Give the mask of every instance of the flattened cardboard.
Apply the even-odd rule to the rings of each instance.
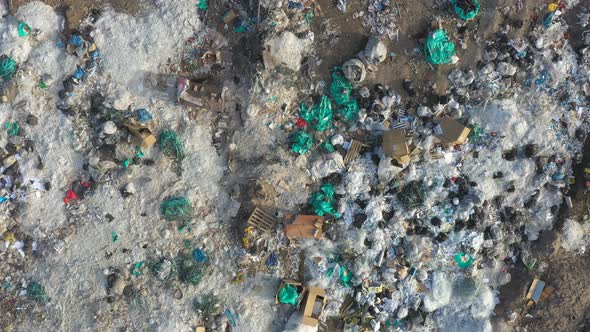
[[[535,302],[539,302],[540,299],[544,288],[545,286],[545,282],[538,279],[534,279],[528,292],[526,298],[527,300],[531,300]]]
[[[289,239],[308,238],[323,239],[323,225],[324,219],[321,217],[313,215],[298,215],[293,223],[285,226],[285,234]]]
[[[395,129],[393,130],[385,131],[383,135],[383,149],[386,156],[396,159],[400,164],[406,164],[410,162],[410,152],[407,143],[406,134],[405,129]]]
[[[464,144],[471,130],[448,116],[444,116],[439,120],[438,124],[440,127],[440,134],[437,134],[437,137],[443,142],[447,144],[457,145]]]
[[[309,326],[315,327],[319,324],[319,320],[321,319],[324,308],[326,304],[326,297],[324,289],[317,287],[308,287],[307,297],[306,297],[304,310],[303,314],[302,323]]]
[[[144,148],[148,148],[154,144],[155,144],[157,140],[150,130],[150,129],[145,126],[137,124],[130,123],[126,123],[125,125],[133,137],[133,144],[138,145]]]

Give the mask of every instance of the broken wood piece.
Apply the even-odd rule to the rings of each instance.
[[[255,227],[264,232],[269,232],[275,228],[277,221],[272,215],[256,207],[253,213],[252,213],[247,222],[249,224]]]

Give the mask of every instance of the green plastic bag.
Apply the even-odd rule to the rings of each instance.
[[[290,304],[294,306],[296,306],[299,295],[297,292],[297,290],[295,286],[289,284],[285,284],[279,292],[278,296],[279,300],[281,303]]]
[[[163,201],[160,206],[160,210],[162,215],[166,220],[171,221],[184,221],[189,220],[192,216],[192,207],[190,202],[187,198],[183,197],[172,197]]]
[[[333,184],[327,183],[322,186],[318,192],[313,193],[309,200],[309,204],[311,204],[315,211],[318,216],[323,216],[326,214],[332,215],[337,218],[340,218],[340,213],[338,213],[334,207],[336,201],[334,198],[334,193]]]
[[[0,76],[4,81],[8,81],[13,78],[13,77],[16,72],[17,68],[17,63],[11,58],[7,56],[2,56],[4,57],[0,57]]]
[[[352,274],[346,267],[342,266],[340,268],[340,279],[343,285],[347,287],[351,287],[350,282],[352,278]]]
[[[454,258],[460,268],[464,269],[467,268],[473,263],[474,259],[469,255],[461,252],[454,256]]]
[[[451,62],[451,58],[455,53],[455,46],[453,42],[449,41],[447,33],[443,30],[439,29],[430,34],[427,39],[424,50],[426,55],[427,61],[433,64],[447,64]]]
[[[20,37],[26,37],[30,34],[31,28],[31,27],[24,22],[19,22],[17,30]]]
[[[470,20],[474,18],[478,15],[480,9],[480,5],[478,0],[450,0],[456,13],[461,19],[466,20]]]
[[[355,121],[358,117],[359,110],[357,101],[355,99],[351,99],[351,100],[341,107],[338,111],[338,112],[342,117],[344,120],[349,121]]]
[[[324,131],[329,128],[333,115],[332,111],[331,102],[327,96],[322,96],[319,103],[313,106],[309,109],[303,104],[301,104],[301,112],[300,117],[308,123],[314,128],[319,131]]]
[[[327,141],[323,143],[322,142],[321,146],[326,152],[331,153],[337,150],[335,148],[331,143],[332,142]]]
[[[198,8],[204,11],[206,11],[208,7],[207,0],[199,0],[197,4],[196,5]]]
[[[333,99],[338,106],[341,106],[348,103],[350,99],[352,92],[352,86],[345,77],[343,77],[334,72],[332,75],[332,82],[330,86],[330,94]]]
[[[304,131],[298,131],[293,134],[292,139],[293,144],[292,145],[292,150],[296,153],[300,154],[304,154],[312,147],[313,143],[313,137],[308,133]]]

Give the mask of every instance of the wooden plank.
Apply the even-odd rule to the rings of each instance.
[[[364,145],[360,142],[353,139],[350,143],[350,146],[344,159],[345,166],[346,165],[347,165],[352,161],[358,157],[363,146]]]

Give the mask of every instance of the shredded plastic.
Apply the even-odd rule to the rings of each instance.
[[[178,135],[173,131],[164,131],[159,138],[159,144],[160,148],[168,157],[173,158],[179,161],[184,159],[185,155],[184,146]]]
[[[292,145],[292,150],[296,153],[300,154],[304,154],[312,147],[313,143],[313,139],[312,135],[304,131],[298,131],[293,134],[292,139],[293,144]]]
[[[466,20],[470,20],[474,18],[478,15],[480,9],[480,5],[478,0],[451,0],[451,4],[452,4],[456,13],[461,19]]]
[[[425,54],[428,62],[435,64],[447,64],[451,62],[451,58],[455,53],[455,46],[453,42],[449,41],[447,33],[443,29],[438,29],[430,34],[427,39],[425,46]]]
[[[16,72],[17,68],[17,63],[11,58],[7,56],[5,56],[0,59],[0,77],[5,81],[9,81],[13,77]]]
[[[297,300],[299,296],[296,287],[290,284],[285,284],[281,289],[278,294],[278,298],[281,303],[290,304],[294,306],[298,305],[297,304]]]
[[[324,131],[329,128],[333,115],[330,99],[326,96],[322,96],[319,103],[313,106],[309,110],[302,102],[301,107],[301,118],[303,119],[315,129],[319,131]]]
[[[336,202],[334,195],[334,189],[332,184],[326,182],[320,189],[320,191],[313,193],[309,200],[309,204],[311,204],[315,211],[318,216],[323,216],[327,214],[331,215],[337,218],[340,218],[341,214],[335,210],[334,206]]]
[[[190,202],[187,198],[183,197],[172,197],[163,201],[160,206],[160,210],[162,215],[166,220],[171,221],[184,221],[189,220],[192,216],[192,207]]]

